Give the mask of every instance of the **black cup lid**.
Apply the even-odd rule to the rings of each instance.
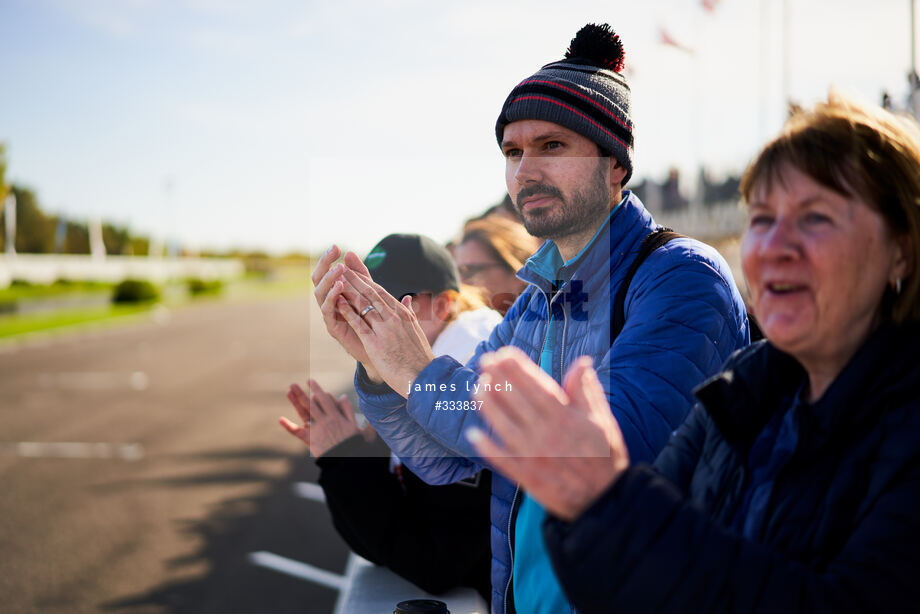
[[[397,604],[394,614],[450,614],[446,604],[442,601],[429,599],[415,599],[401,602]]]

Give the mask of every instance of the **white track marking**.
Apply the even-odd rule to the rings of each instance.
[[[352,552],[349,552],[344,578],[346,588],[352,584],[356,573],[362,562],[366,562],[365,560]],[[344,612],[345,600],[348,590],[341,590],[337,599],[333,614],[349,614]]]
[[[148,375],[142,371],[132,372],[73,372],[43,373],[37,374],[37,383],[40,387],[69,390],[109,390],[128,389],[136,391],[146,390],[150,384]]]
[[[307,482],[298,482],[293,484],[293,489],[296,496],[307,499],[324,503],[326,500],[324,492],[320,486],[316,484]]]
[[[295,577],[306,580],[341,591],[346,587],[347,583],[346,577],[297,561],[265,551],[249,553],[248,558],[253,564],[264,567]]]
[[[137,443],[125,444],[98,442],[18,442],[16,443],[0,443],[0,453],[28,458],[94,458],[109,459],[113,458],[130,461],[135,461],[144,457],[144,447]]]

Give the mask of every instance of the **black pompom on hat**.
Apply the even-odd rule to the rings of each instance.
[[[590,64],[604,67],[619,73],[624,69],[625,54],[622,43],[618,35],[614,33],[608,24],[586,24],[571,41],[564,57],[571,60],[582,60]]]
[[[605,154],[613,155],[627,170],[622,184],[626,184],[632,175],[633,127],[631,116],[630,90],[622,73],[625,63],[625,51],[619,36],[606,24],[586,24],[573,38],[562,60],[545,65],[538,72],[519,83],[506,99],[496,124],[496,138],[501,146],[505,126],[515,121],[527,119],[545,120],[564,126],[594,141]]]

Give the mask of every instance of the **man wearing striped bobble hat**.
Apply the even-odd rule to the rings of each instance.
[[[715,250],[689,238],[664,236],[637,196],[624,188],[633,173],[633,128],[629,88],[622,73],[625,55],[621,39],[606,25],[588,24],[576,34],[562,60],[548,64],[515,86],[503,104],[494,132],[504,155],[507,189],[530,234],[547,239],[517,275],[529,285],[466,366],[448,357],[435,358],[422,340],[407,306],[387,296],[354,254],[346,255],[344,267],[330,269],[336,250],[322,258],[313,277],[329,331],[359,362],[355,380],[362,410],[391,448],[415,473],[430,483],[449,483],[474,474],[485,465],[465,433],[488,431],[477,411],[443,411],[438,409],[469,401],[477,389],[503,383],[480,380],[478,370],[482,357],[504,346],[516,346],[558,382],[580,356],[590,355],[634,462],[652,461],[693,405],[691,391],[749,339],[745,309],[726,262]],[[570,612],[570,607],[547,556],[541,527],[547,513],[534,499],[496,472],[492,485],[492,614]],[[336,328],[336,314],[349,324]]]

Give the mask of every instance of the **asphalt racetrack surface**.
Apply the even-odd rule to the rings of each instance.
[[[303,445],[283,431],[276,421],[280,414],[297,417],[284,398],[288,384],[311,375],[337,393],[350,389],[353,364],[324,334],[310,295],[232,302],[208,301],[171,312],[161,309],[143,321],[102,330],[0,344],[0,612],[38,612],[254,612],[328,614],[339,593],[332,588],[253,564],[250,553],[268,552],[338,574],[345,570],[348,549],[335,533],[323,503],[296,495],[296,484],[315,481],[317,472]]]

